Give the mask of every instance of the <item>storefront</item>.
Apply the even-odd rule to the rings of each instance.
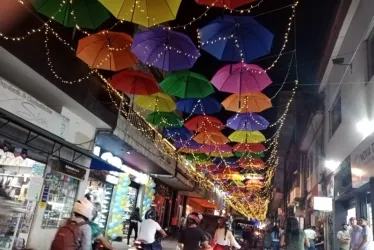
[[[173,196],[172,190],[170,187],[161,182],[156,180],[155,182],[156,184],[156,190],[154,202],[156,204],[157,208],[157,212],[159,216],[159,221],[160,225],[164,227],[168,227],[170,222],[171,222],[172,204],[172,194]]]

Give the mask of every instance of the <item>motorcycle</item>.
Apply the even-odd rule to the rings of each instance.
[[[156,248],[161,250],[162,248],[161,243],[162,235],[158,232],[157,231],[155,238],[155,242],[151,244],[150,244],[143,240],[138,239],[134,241],[134,248],[130,249],[133,250],[151,250]]]
[[[99,241],[95,241],[92,245],[92,250],[109,250],[109,249],[103,246]]]

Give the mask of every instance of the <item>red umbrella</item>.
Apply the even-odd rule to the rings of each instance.
[[[220,8],[226,7],[232,9],[234,9],[243,5],[254,2],[257,0],[195,0],[197,4],[211,6],[214,4],[215,7],[222,7]]]
[[[201,152],[208,153],[217,152],[224,153],[231,152],[232,150],[231,146],[226,144],[222,144],[224,145],[203,145],[200,149]]]
[[[260,143],[238,143],[233,147],[233,151],[235,152],[248,153],[255,153],[262,152],[266,149],[264,145]]]
[[[126,69],[114,75],[109,81],[116,90],[129,94],[138,95],[151,95],[160,92],[160,89],[158,84],[154,77],[148,74],[141,71],[135,70],[130,70]]]
[[[189,120],[185,123],[185,127],[192,131],[203,132],[215,132],[223,129],[224,128],[224,124],[219,120],[215,117],[211,116],[200,115],[193,118]]]
[[[218,167],[215,165],[199,165],[195,167],[197,168],[197,169],[201,171],[208,171],[210,172],[218,170]]]
[[[237,169],[229,167],[225,167],[227,168],[218,168],[215,172],[214,170],[214,174],[240,174],[240,173]]]

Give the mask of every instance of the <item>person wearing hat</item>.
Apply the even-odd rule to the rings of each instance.
[[[337,233],[337,237],[339,244],[339,249],[342,250],[349,250],[350,246],[350,239],[351,241],[349,230],[349,226],[347,223],[343,223],[342,226],[342,230],[341,230]]]
[[[362,233],[362,227],[357,224],[357,220],[355,217],[351,217],[349,221],[351,226],[350,233],[350,249],[355,250],[359,250],[358,248],[361,244],[363,240]]]

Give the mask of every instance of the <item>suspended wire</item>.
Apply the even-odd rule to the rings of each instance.
[[[290,62],[288,68],[286,75],[282,84],[281,83],[281,87],[278,90],[273,97],[270,98],[270,100],[274,99],[283,88],[285,83],[286,83],[287,80],[290,72],[290,68],[291,70],[293,59],[295,54],[294,52],[291,56]]]

